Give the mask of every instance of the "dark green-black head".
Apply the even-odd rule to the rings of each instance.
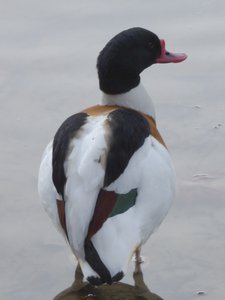
[[[160,40],[157,35],[150,31],[139,27],[135,27],[123,31],[118,34],[109,41],[100,53],[97,60],[97,67],[99,79],[100,89],[107,94],[118,94],[126,92],[135,87],[140,83],[140,73],[145,69],[155,63],[178,62],[183,60],[187,57],[183,54],[172,54],[166,51],[165,50],[165,44],[164,40]]]

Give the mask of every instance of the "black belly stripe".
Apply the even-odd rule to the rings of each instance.
[[[55,135],[53,142],[53,146],[52,165],[53,168],[52,175],[53,182],[57,191],[60,195],[64,196],[64,187],[66,182],[66,178],[64,170],[64,162],[67,154],[69,143],[71,139],[77,132],[86,122],[88,115],[82,112],[73,115],[66,119],[59,128]]]
[[[124,171],[127,166],[130,159],[134,153],[136,151],[142,146],[144,142],[146,137],[150,136],[150,128],[149,124],[145,118],[138,112],[134,110],[125,108],[120,109],[116,110],[109,113],[106,124],[110,127],[110,131],[108,143],[108,154],[106,164],[106,168],[104,182],[105,187],[109,185],[119,177]]]

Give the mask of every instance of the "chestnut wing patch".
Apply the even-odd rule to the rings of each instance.
[[[88,232],[87,239],[91,239],[92,236],[102,227],[104,223],[108,218],[125,212],[130,208],[135,205],[136,201],[137,193],[137,189],[135,188],[125,194],[118,194],[113,191],[110,191],[100,190],[92,219],[90,223]]]

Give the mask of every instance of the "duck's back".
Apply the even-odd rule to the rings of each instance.
[[[39,177],[39,191],[41,198],[48,213],[55,224],[68,240],[70,245],[80,264],[85,277],[95,284],[120,280],[125,272],[129,261],[134,251],[147,240],[149,236],[160,224],[167,212],[174,194],[174,170],[167,150],[152,118],[134,110],[116,106],[95,106],[72,116],[63,123],[57,132],[53,142],[47,147],[42,160]]]

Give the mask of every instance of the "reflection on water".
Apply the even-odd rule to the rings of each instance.
[[[125,284],[120,282],[112,284],[111,286],[107,285],[103,285],[98,287],[95,287],[88,283],[83,281],[83,276],[81,270],[79,266],[77,266],[75,274],[75,280],[71,287],[65,290],[55,297],[54,300],[123,300],[163,300],[161,297],[151,292],[148,288],[144,282],[143,278],[143,274],[140,267],[133,273],[134,285]]]

